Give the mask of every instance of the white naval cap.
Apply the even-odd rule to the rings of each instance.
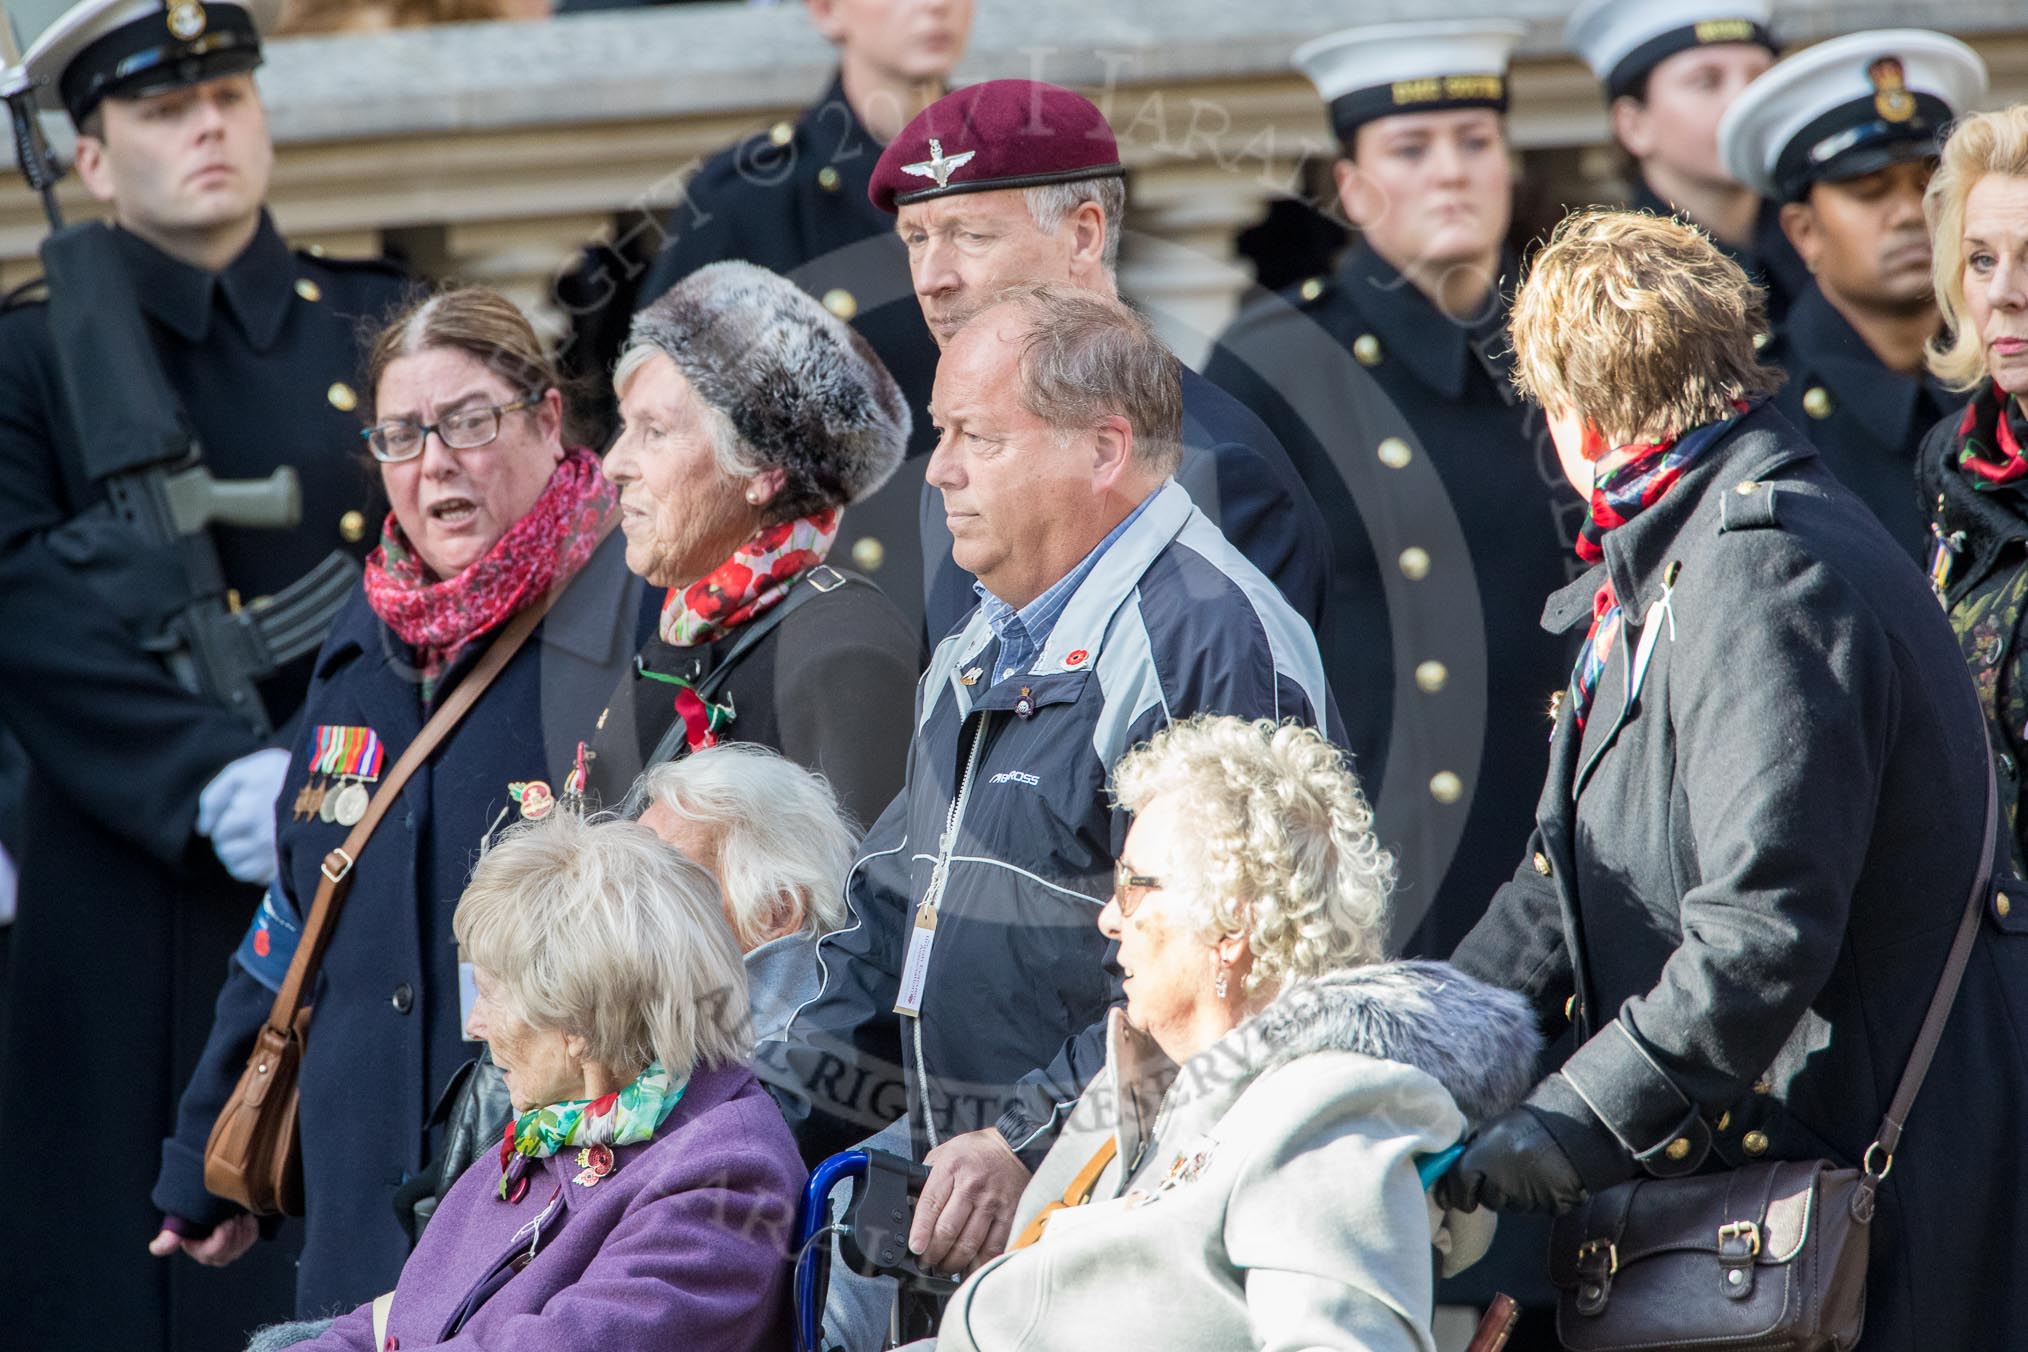
[[[1588,65],[1613,98],[1633,93],[1657,64],[1676,53],[1701,46],[1745,42],[1778,51],[1769,30],[1772,0],[1585,0],[1572,13],[1564,28],[1564,43]]]
[[[37,88],[39,103],[49,111],[68,111],[74,123],[83,122],[106,96],[139,97],[251,70],[260,63],[260,36],[278,20],[283,0],[216,0],[208,5],[198,0],[84,0],[59,16],[23,54],[20,67]]]
[[[1292,62],[1311,81],[1328,104],[1336,133],[1346,143],[1363,123],[1394,114],[1474,107],[1504,111],[1507,106],[1506,73],[1512,50],[1527,30],[1520,22],[1497,20],[1457,20],[1376,25],[1338,31],[1306,42],[1295,51]]]
[[[1719,126],[1719,149],[1726,168],[1740,183],[1781,202],[1802,200],[1812,183],[1854,178],[1902,160],[1936,154],[1946,126],[1978,99],[1987,87],[1987,71],[1979,55],[1959,40],[1927,30],[1895,29],[1856,33],[1825,41],[1781,61],[1749,85],[1728,108]]]

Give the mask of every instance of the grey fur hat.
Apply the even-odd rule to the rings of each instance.
[[[888,480],[902,459],[913,424],[902,392],[875,352],[858,333],[785,277],[749,263],[726,260],[697,269],[634,317],[627,350],[643,347],[670,358],[700,397],[727,418],[738,437],[762,465],[786,470],[787,482],[774,504],[785,517],[860,501]]]

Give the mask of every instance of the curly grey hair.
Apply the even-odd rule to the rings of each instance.
[[[1193,828],[1183,847],[1190,857],[1156,865],[1166,891],[1185,903],[1206,942],[1226,934],[1245,934],[1253,961],[1245,980],[1248,993],[1276,991],[1289,982],[1381,959],[1395,862],[1374,836],[1370,808],[1342,753],[1313,727],[1221,715],[1199,715],[1169,727],[1123,757],[1114,772],[1114,797],[1127,811],[1138,811],[1157,798],[1179,795],[1190,803]]]
[[[791,520],[825,508],[856,503],[880,487],[900,464],[912,429],[912,417],[899,387],[863,337],[786,278],[747,262],[726,261],[699,268],[635,316],[613,378],[620,394],[644,364],[658,356],[670,359],[706,412],[719,468],[728,476],[749,477],[771,467],[784,470],[787,482],[769,505],[770,520]]]

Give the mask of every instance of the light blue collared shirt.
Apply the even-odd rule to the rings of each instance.
[[[1129,528],[1159,493],[1151,493],[1100,541],[1072,570],[1019,610],[989,592],[981,582],[973,582],[985,618],[1000,642],[990,686],[1028,669],[1047,644],[1055,624],[1077,589],[1107,551]]]

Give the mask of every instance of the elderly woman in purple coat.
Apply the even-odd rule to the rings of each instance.
[[[350,1313],[300,1349],[341,1352],[437,1347],[509,1352],[580,1348],[635,1352],[672,1347],[730,1352],[787,1346],[790,1335],[785,1247],[805,1175],[787,1126],[744,1062],[748,1008],[740,955],[724,923],[712,876],[638,824],[559,812],[506,834],[477,863],[452,925],[479,983],[470,1029],[488,1042],[517,1112],[500,1145],[468,1169],[443,1200],[390,1295]]]

